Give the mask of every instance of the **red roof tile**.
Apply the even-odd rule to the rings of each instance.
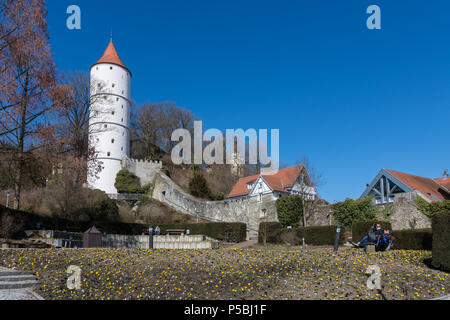
[[[113,40],[111,40],[103,55],[102,56],[94,65],[102,63],[110,63],[118,65],[128,70],[129,71],[128,69],[122,61],[119,56],[112,41]]]
[[[450,192],[450,178],[445,178],[447,179],[441,178],[437,178],[439,179],[434,179],[434,181],[435,181],[446,188],[448,192],[449,190]]]
[[[261,176],[272,189],[278,191],[286,191],[286,188],[291,188],[294,184],[297,178],[302,170],[304,165],[297,166],[279,170],[273,174],[260,174],[242,178],[238,181],[232,189],[227,198],[231,198],[248,195],[252,191],[246,186],[250,183],[254,182]]]
[[[449,196],[448,192],[442,188],[440,184],[439,184],[434,180],[429,178],[417,176],[396,171],[390,170],[386,170],[389,172],[411,188],[420,192],[431,201],[436,201],[437,198],[442,201],[447,200]]]

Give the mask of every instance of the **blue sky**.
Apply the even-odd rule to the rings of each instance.
[[[116,47],[123,61],[132,72],[132,98],[138,103],[171,101],[190,110],[203,121],[205,128],[231,129],[235,128],[280,129],[280,160],[293,164],[304,153],[323,174],[326,183],[319,190],[322,197],[329,201],[358,198],[382,167],[429,177],[440,177],[444,169],[450,167],[450,48],[449,1],[313,0],[308,1],[198,0],[119,1],[105,0],[47,0],[48,26],[54,59],[60,71],[88,70],[106,48],[112,27]],[[66,8],[72,4],[80,5],[82,15],[82,30],[66,29]],[[382,30],[368,30],[366,26],[366,9],[371,3],[381,7]]]

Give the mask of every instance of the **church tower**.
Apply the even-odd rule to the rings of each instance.
[[[121,60],[115,48],[111,36],[111,40],[103,55],[90,69],[90,91],[91,99],[89,129],[89,145],[91,149],[95,151],[97,161],[102,163],[100,172],[92,171],[93,163],[89,164],[88,183],[89,187],[93,189],[99,189],[109,194],[114,194],[118,193],[114,185],[117,173],[121,170],[121,161],[125,156],[130,157],[130,114],[131,108],[130,91],[131,73]]]

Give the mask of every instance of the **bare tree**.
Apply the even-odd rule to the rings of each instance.
[[[300,159],[296,161],[296,165],[303,165],[304,169],[301,175],[301,180],[298,186],[299,190],[296,190],[301,197],[302,201],[303,209],[303,214],[302,218],[303,226],[306,227],[307,225],[307,219],[311,217],[315,212],[319,204],[321,203],[317,193],[317,188],[325,183],[323,179],[323,174],[320,172],[318,172],[308,157],[303,154]]]
[[[133,132],[134,140],[140,140],[141,153],[145,154],[145,157],[151,157],[155,152],[155,148],[164,153],[170,153],[176,143],[172,142],[171,138],[173,131],[180,128],[189,130],[193,133],[194,121],[194,116],[191,111],[183,108],[177,107],[175,103],[167,102],[157,104],[145,104],[140,107],[135,117],[133,128]]]
[[[24,168],[26,163],[33,160],[32,153],[41,147],[39,139],[40,135],[48,135],[52,131],[49,124],[50,116],[55,106],[55,102],[64,99],[65,93],[64,87],[57,86],[55,75],[55,69],[48,41],[45,4],[43,0],[18,0],[14,1],[2,1],[0,17],[2,36],[0,62],[2,68],[0,76],[0,143],[11,147],[14,153],[15,169],[15,182],[14,207],[19,209]]]

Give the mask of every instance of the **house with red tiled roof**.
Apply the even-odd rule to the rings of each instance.
[[[308,174],[306,167],[301,165],[266,173],[240,178],[226,198],[228,199],[251,198],[256,197],[260,202],[263,196],[271,195],[275,200],[281,197],[293,194],[305,195],[309,200],[313,200],[317,197],[317,192]]]
[[[371,197],[374,199],[374,203],[380,205],[393,203],[396,195],[403,193],[415,193],[424,199],[429,202],[442,202],[440,201],[450,200],[450,181],[447,170],[445,170],[443,177],[435,179],[409,174],[388,169],[382,169],[371,183],[368,186],[360,198]]]

